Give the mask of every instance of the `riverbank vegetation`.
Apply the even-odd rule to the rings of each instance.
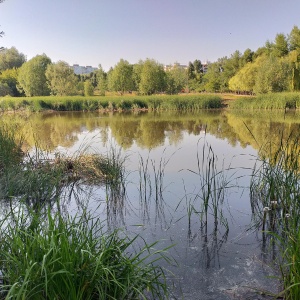
[[[233,101],[229,101],[228,107],[234,109],[265,109],[274,110],[279,109],[283,110],[296,109],[300,108],[300,92],[284,92],[282,93],[272,93],[254,96],[255,97],[243,97],[237,98]]]
[[[204,94],[200,95],[171,95],[133,96],[129,95],[125,96],[91,96],[87,97],[81,96],[66,96],[62,97],[50,96],[22,97],[5,97],[0,100],[0,109],[2,112],[9,111],[19,111],[26,110],[35,112],[47,110],[62,111],[109,111],[144,110],[185,110],[190,111],[202,109],[209,109],[220,108],[223,106],[221,97],[219,95]]]
[[[130,299],[150,297],[157,299],[164,299],[168,293],[163,269],[153,263],[160,259],[166,259],[165,250],[155,250],[156,243],[149,245],[141,240],[136,246],[137,236],[131,237],[117,229],[108,231],[97,217],[93,216],[93,212],[87,211],[84,204],[76,215],[62,211],[63,202],[75,196],[79,188],[90,184],[97,185],[105,184],[112,190],[122,188],[124,169],[122,161],[116,153],[104,157],[97,155],[79,155],[68,158],[58,154],[52,158],[45,156],[37,149],[35,154],[23,153],[22,148],[22,138],[17,138],[17,128],[11,128],[1,123],[0,132],[0,196],[1,200],[0,241],[0,299],[48,299],[65,298],[67,291],[69,299]]]

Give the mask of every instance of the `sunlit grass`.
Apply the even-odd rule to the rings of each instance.
[[[260,95],[253,97],[242,97],[235,100],[229,103],[229,108],[234,109],[279,109],[283,110],[292,109],[300,109],[300,93],[296,92],[284,92],[282,93],[271,93]]]

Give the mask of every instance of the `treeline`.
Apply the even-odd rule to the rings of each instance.
[[[112,68],[106,73],[99,64],[99,69],[89,74],[75,75],[73,69],[65,62],[61,61],[54,63],[45,54],[36,56],[27,61],[24,54],[20,53],[16,48],[4,49],[0,52],[0,96],[10,95],[15,96],[40,96],[55,95],[59,96],[76,95],[90,96],[94,95],[104,95],[108,92],[115,92],[121,94],[133,92],[142,95],[150,95],[159,93],[174,94],[193,91],[198,92],[233,92],[247,94],[263,94],[272,92],[295,91],[300,90],[300,29],[295,25],[289,35],[277,34],[274,41],[267,41],[264,46],[254,51],[248,49],[243,52],[236,51],[229,57],[223,57],[212,63],[203,66],[200,60],[191,61],[186,68],[178,64],[166,68],[158,62],[152,59],[142,60],[135,64],[131,64],[123,58]]]

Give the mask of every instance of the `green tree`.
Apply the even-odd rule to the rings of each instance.
[[[202,65],[201,61],[196,59],[193,64],[194,66],[195,73],[198,74],[202,73]]]
[[[254,91],[256,94],[260,94],[272,92],[278,92],[287,91],[291,89],[291,84],[292,79],[291,78],[292,74],[290,65],[287,59],[280,58],[271,55],[267,57],[263,60],[258,69],[255,82]]]
[[[19,69],[14,68],[12,69],[8,69],[0,73],[0,83],[9,85],[10,90],[10,94],[13,96],[20,96],[21,94],[17,88],[18,83],[18,79]]]
[[[101,65],[100,64],[97,71],[95,71],[97,80],[97,84],[96,88],[99,92],[99,95],[104,96],[105,96],[105,92],[107,89],[107,74],[103,69]]]
[[[12,91],[8,85],[7,83],[0,82],[0,95],[1,97],[4,96],[10,95],[11,96],[13,95]]]
[[[166,85],[167,83],[166,92],[169,94],[176,94],[182,91],[187,85],[188,77],[187,70],[186,70],[179,66],[175,64],[170,70],[166,72]]]
[[[288,38],[290,50],[291,51],[295,50],[300,49],[300,29],[296,26],[294,26],[289,35]]]
[[[290,52],[287,59],[288,59],[291,69],[292,76],[291,81],[291,91],[299,91],[300,89],[300,48],[296,49],[298,50],[294,50]]]
[[[73,70],[69,65],[69,64],[63,61],[58,62],[53,64],[48,64],[47,68],[45,73],[48,85],[53,95],[63,96],[76,94],[77,84],[78,84],[78,80]]]
[[[141,60],[136,64],[134,64],[133,69],[133,78],[134,86],[134,90],[138,91],[139,89],[139,87],[141,79],[141,75],[143,67],[144,62]]]
[[[22,65],[26,60],[25,56],[23,53],[19,53],[19,51],[14,47],[13,47],[9,49],[6,48],[4,49],[0,52],[0,71],[3,71],[8,69],[17,68],[21,67]]]
[[[141,72],[139,87],[139,92],[142,94],[146,95],[150,95],[158,92],[162,92],[165,91],[166,85],[166,74],[163,68],[163,66],[154,60],[150,59],[146,59],[143,63],[143,66]]]
[[[283,33],[281,33],[276,35],[275,42],[274,44],[272,53],[276,56],[278,57],[282,57],[288,54],[289,50],[288,41],[286,37]]]
[[[245,92],[252,93],[255,85],[257,72],[265,58],[264,56],[259,56],[255,61],[251,63],[251,62],[248,63],[233,76],[229,81],[229,88],[231,91],[238,92]]]
[[[84,95],[87,96],[92,96],[94,93],[94,88],[90,80],[86,80],[84,83]]]
[[[38,55],[26,62],[22,65],[19,71],[18,80],[19,84],[18,88],[25,92],[25,96],[37,96],[48,95],[50,94],[50,90],[47,84],[47,81],[45,73],[48,65],[51,64],[51,59],[44,54],[42,55]]]
[[[193,63],[191,62],[189,62],[188,69],[188,79],[194,79],[195,77],[195,68]]]
[[[211,63],[208,67],[207,73],[204,75],[203,80],[203,84],[205,91],[210,92],[220,92],[221,90],[221,76],[222,68],[219,61],[214,63]]]
[[[244,52],[241,58],[241,60],[242,66],[246,65],[248,63],[253,61],[253,57],[254,53],[255,52],[251,51],[251,49],[247,48]]]
[[[113,91],[118,92],[122,94],[126,92],[127,91],[132,91],[134,87],[133,78],[132,79],[133,70],[133,66],[129,64],[129,62],[125,60],[121,59],[118,63],[108,75],[108,86],[111,91]]]

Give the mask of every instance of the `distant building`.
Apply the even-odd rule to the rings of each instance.
[[[188,66],[187,65],[183,65],[179,63],[178,64],[177,62],[172,65],[165,65],[164,68],[165,71],[169,71],[175,68],[175,67],[183,69],[188,69]],[[206,62],[202,63],[202,69],[203,73],[206,73],[208,69],[209,62],[205,61]]]
[[[75,71],[73,72],[77,75],[84,74],[88,74],[98,69],[99,68],[95,68],[91,66],[80,66],[77,64],[73,64],[73,66],[71,68]]]
[[[172,65],[165,65],[164,67],[164,71],[169,71],[175,68],[187,69],[188,67],[187,65],[183,65],[179,63],[175,62],[177,63],[175,63]]]
[[[206,61],[202,63],[202,69],[203,73],[206,73],[208,69],[209,62],[207,61]]]

